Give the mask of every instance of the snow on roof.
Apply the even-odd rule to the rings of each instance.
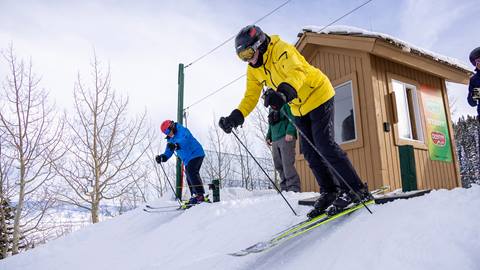
[[[360,28],[351,26],[339,25],[334,25],[326,27],[312,25],[303,27],[303,32],[312,32],[322,34],[344,35],[379,38],[391,44],[401,48],[403,51],[422,56],[425,56],[434,60],[438,62],[452,66],[466,71],[471,73],[471,68],[459,60],[455,58],[444,56],[439,54],[419,47],[399,39],[391,36],[387,34],[376,32],[370,31]]]

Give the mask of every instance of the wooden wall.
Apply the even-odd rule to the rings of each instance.
[[[368,54],[349,50],[334,48],[321,47],[321,49],[315,50],[312,55],[307,56],[307,60],[313,65],[317,67],[328,76],[333,83],[342,78],[347,77],[353,73],[356,78],[356,86],[353,90],[357,95],[360,106],[359,113],[356,117],[356,121],[360,123],[359,130],[357,130],[358,135],[360,141],[351,145],[342,145],[357,171],[362,180],[368,183],[370,189],[376,188],[383,185],[382,167],[378,141],[378,120],[376,119],[374,99],[373,100],[371,93],[370,67]],[[301,179],[302,191],[318,191],[318,186],[314,177],[303,155],[298,154],[299,148],[297,146],[297,154],[296,167]]]
[[[441,92],[444,99],[444,105],[449,103],[447,102],[444,84],[444,80],[440,78],[391,61],[371,55],[372,76],[372,80],[374,92],[380,93],[383,96],[381,100],[381,112],[382,122],[392,122],[392,108],[390,105],[387,74],[391,74],[415,81],[419,84],[425,84]],[[450,189],[459,186],[459,177],[456,170],[455,151],[453,151],[454,162],[450,162],[432,161],[429,156],[428,149],[423,149],[415,148],[415,157],[418,189],[431,189],[446,188]],[[380,144],[384,145],[390,157],[386,161],[388,165],[387,176],[385,182],[396,188],[401,188],[400,177],[400,169],[398,153],[398,148],[395,144],[394,136],[392,132],[383,134],[380,138]],[[448,117],[450,113],[448,106],[444,106]],[[452,148],[454,144],[453,134],[450,134]],[[424,124],[424,135],[426,138],[426,127]]]
[[[356,77],[356,92],[360,106],[359,115],[356,120],[360,123],[359,133],[360,141],[352,145],[346,144],[340,146],[345,150],[357,171],[363,181],[368,183],[370,190],[385,185],[389,185],[391,190],[401,188],[400,168],[398,148],[395,142],[393,126],[391,132],[384,132],[383,127],[384,122],[392,122],[392,107],[390,101],[387,74],[395,74],[416,81],[420,84],[425,84],[441,91],[446,99],[444,80],[440,78],[388,60],[374,56],[364,52],[328,47],[317,46],[316,49],[310,51],[306,58],[311,64],[317,67],[328,76],[333,83],[353,73]],[[417,175],[417,185],[419,189],[430,188],[446,188],[450,189],[459,186],[459,175],[454,161],[449,163],[430,160],[427,149],[415,149],[415,155]],[[298,141],[297,144],[296,167],[301,179],[302,191],[318,191],[318,186],[305,159],[299,152]],[[447,106],[446,105],[447,115],[451,115]],[[453,144],[453,134],[449,134]]]

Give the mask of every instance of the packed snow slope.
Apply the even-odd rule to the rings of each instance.
[[[303,219],[310,207],[296,205],[298,200],[310,197],[315,193],[284,193],[300,216],[294,216],[278,194],[271,192],[248,192],[238,189],[228,190],[222,194],[224,201],[217,203],[199,205],[183,212],[146,213],[140,208],[113,219],[90,226],[27,252],[0,261],[0,269],[17,270],[33,269],[37,270],[132,269],[193,269],[197,270],[208,269],[330,269],[408,270],[421,269],[480,269],[480,187],[476,186],[470,189],[438,190],[421,197],[372,206],[373,215],[362,209],[350,215],[325,225],[264,252],[243,257],[233,257],[226,254],[245,248]],[[165,200],[153,202],[157,205],[171,205],[175,202]]]

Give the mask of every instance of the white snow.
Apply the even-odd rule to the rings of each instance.
[[[370,31],[360,28],[351,26],[339,25],[334,25],[326,27],[310,25],[311,26],[304,26],[303,29],[305,31],[326,34],[353,35],[352,36],[359,35],[357,36],[373,37],[382,39],[390,43],[400,47],[404,51],[410,53],[414,53],[429,57],[436,61],[440,62],[462,69],[466,71],[472,71],[472,68],[461,61],[455,58],[450,57],[439,54],[420,47],[414,45],[402,40],[384,33]]]
[[[373,216],[363,208],[351,215],[319,227],[312,231],[263,253],[255,254],[244,257],[232,257],[226,253],[237,251],[266,238],[303,219],[309,207],[297,205],[297,200],[312,197],[314,193],[283,193],[301,216],[294,216],[278,194],[271,192],[248,192],[240,189],[222,190],[222,203],[202,204],[182,212],[146,213],[140,208],[115,218],[90,226],[27,252],[0,261],[0,270],[23,270],[27,269],[46,270],[64,269],[75,270],[113,269],[117,270],[136,269],[186,269],[190,270],[217,269],[367,269],[411,270],[420,269],[480,269],[480,186],[475,186],[469,189],[439,190],[421,197],[372,206]],[[158,200],[155,205],[175,205],[172,201]]]

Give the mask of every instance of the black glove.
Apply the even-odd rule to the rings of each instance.
[[[286,104],[286,97],[281,93],[270,88],[265,91],[264,96],[264,106],[266,107],[270,106],[273,110],[280,110],[283,105]]]
[[[283,82],[277,87],[277,91],[285,95],[286,101],[287,103],[294,99],[298,97],[297,92],[291,85],[285,82]]]
[[[241,111],[237,109],[234,109],[229,116],[220,118],[219,123],[220,128],[226,133],[231,133],[232,129],[235,128],[244,123],[244,117]]]
[[[168,161],[167,160],[167,158],[165,154],[160,154],[162,155],[157,155],[155,158],[156,162],[160,164],[160,163]]]
[[[281,117],[280,118],[280,113],[279,111],[271,110],[269,114],[268,115],[268,121],[269,125],[274,125],[280,121]]]
[[[169,143],[171,142],[167,143],[167,147],[172,151],[178,150],[180,149],[180,145],[177,143]]]

